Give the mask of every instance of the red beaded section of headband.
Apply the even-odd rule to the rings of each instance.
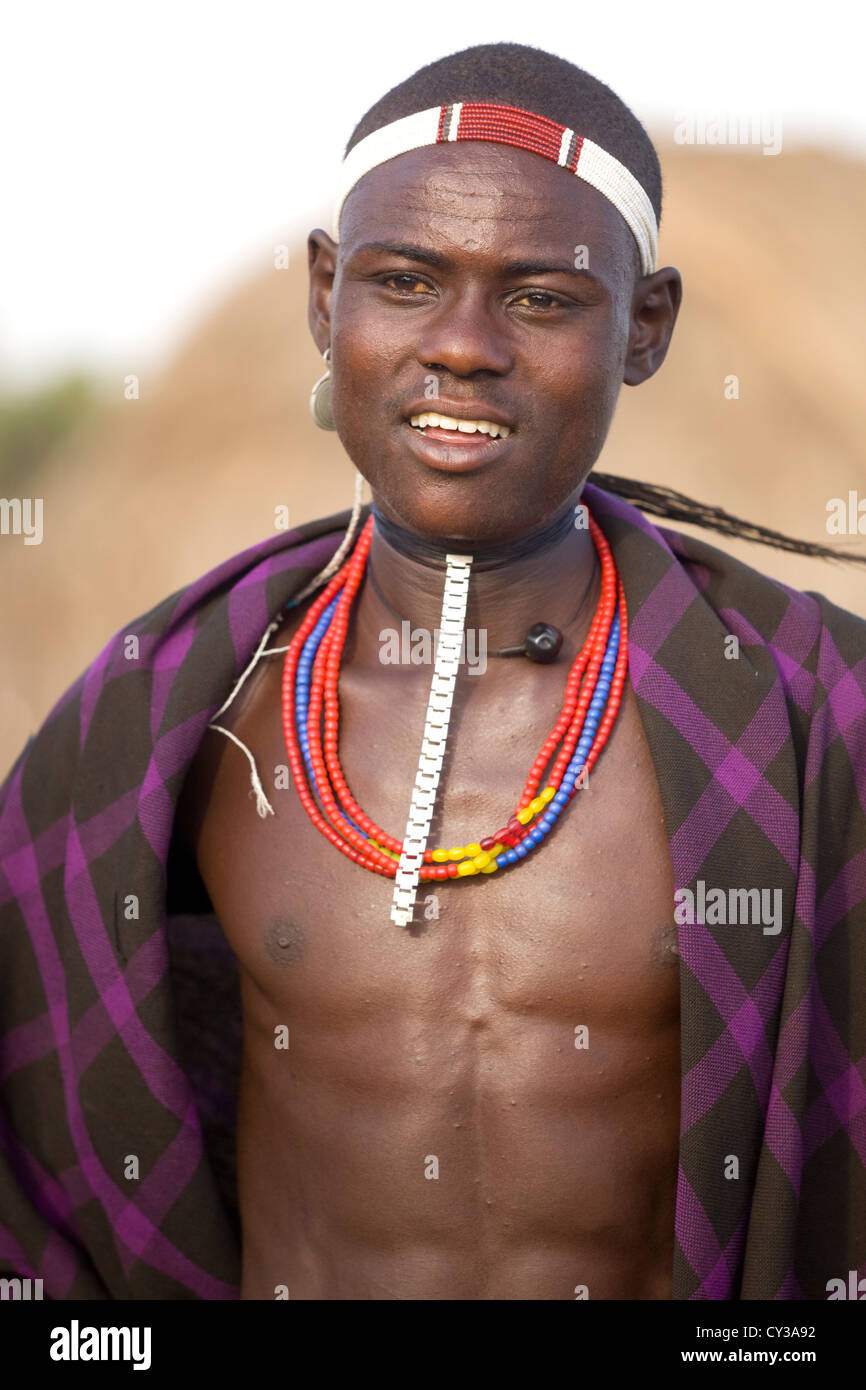
[[[482,140],[506,144],[525,149],[548,159],[573,172],[577,169],[582,140],[566,127],[545,117],[524,111],[519,108],[483,102],[468,102],[441,107],[437,143],[453,140]]]

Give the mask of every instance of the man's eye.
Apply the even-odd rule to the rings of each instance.
[[[531,292],[526,292],[513,302],[517,304],[528,304],[532,307],[537,308],[544,308],[552,306],[558,306],[561,301],[551,293],[539,291],[533,291]]]
[[[396,290],[401,293],[416,293],[420,291],[425,292],[430,288],[428,284],[413,274],[407,273],[387,276],[383,281],[385,285]]]

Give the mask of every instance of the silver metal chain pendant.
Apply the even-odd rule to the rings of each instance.
[[[440,628],[441,633],[436,655],[421,750],[397,872],[390,917],[397,925],[405,927],[411,924],[424,853],[427,843],[446,746],[455,686],[463,640],[472,556],[448,554]]]

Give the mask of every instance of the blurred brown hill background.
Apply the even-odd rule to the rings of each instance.
[[[0,698],[0,777],[63,691],[121,626],[226,557],[274,532],[276,507],[289,506],[291,525],[350,506],[354,472],[335,437],[316,430],[308,413],[309,389],[322,367],[306,326],[306,257],[299,244],[286,271],[274,268],[272,247],[262,247],[262,269],[226,296],[157,377],[140,371],[135,361],[119,363],[111,397],[22,474],[0,476],[0,494],[44,498],[44,543],[26,547],[21,536],[0,536],[0,643],[6,665]],[[866,493],[864,362],[866,358],[863,249],[866,224],[866,165],[824,152],[786,150],[779,158],[743,151],[673,147],[660,150],[666,183],[660,257],[683,271],[685,297],[670,354],[658,377],[637,389],[625,388],[599,469],[665,484],[788,534],[866,552],[866,536],[835,538],[826,532],[828,499]],[[704,538],[795,587],[818,591],[866,617],[866,569],[800,558],[703,532]],[[140,399],[124,400],[123,378],[140,373]],[[731,373],[739,378],[739,400],[725,399],[724,382]]]

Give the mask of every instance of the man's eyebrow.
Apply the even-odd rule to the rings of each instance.
[[[362,243],[350,254],[354,256],[367,252],[381,252],[394,255],[404,259],[417,261],[437,269],[450,270],[455,268],[455,263],[448,257],[424,247],[407,243],[395,243],[380,241]],[[582,277],[599,283],[598,278],[585,268],[579,267],[568,261],[547,261],[534,258],[530,260],[521,260],[504,263],[500,269],[505,277],[563,274]]]

